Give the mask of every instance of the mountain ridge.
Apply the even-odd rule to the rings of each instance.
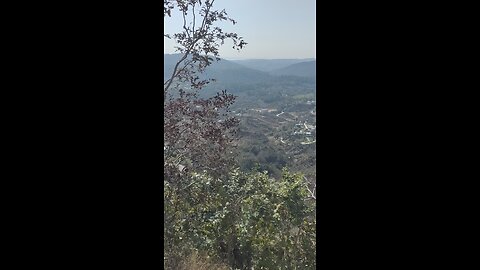
[[[315,61],[315,58],[306,58],[304,59],[255,59],[237,60],[233,60],[233,62],[243,65],[250,68],[262,71],[269,72],[286,67],[290,65],[298,63],[311,61]]]
[[[254,61],[270,64],[270,68],[274,67],[282,66],[282,68],[276,68],[268,72],[249,67],[236,61],[222,59],[219,61],[213,62],[205,71],[201,76],[203,78],[215,78],[218,82],[228,84],[244,84],[267,83],[278,83],[278,81],[288,80],[288,77],[292,77],[291,79],[296,80],[303,78],[315,79],[315,66],[316,60],[303,62],[306,59],[282,59],[274,60],[258,59]],[[164,54],[164,79],[170,76],[177,61],[181,58],[181,54]],[[294,64],[286,64],[292,62],[293,60]],[[243,62],[248,60],[239,60]]]
[[[287,75],[291,76],[310,77],[316,77],[316,59],[315,61],[311,61],[298,63],[290,65],[286,67],[272,71],[271,74],[274,75]]]

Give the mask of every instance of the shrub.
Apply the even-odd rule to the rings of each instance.
[[[233,269],[292,269],[315,269],[316,243],[315,201],[308,200],[309,194],[301,175],[284,171],[282,178],[278,181],[272,180],[267,173],[252,172],[248,173],[233,170],[228,177],[221,179],[212,178],[205,174],[195,174],[188,178],[189,184],[180,189],[172,186],[165,182],[164,198],[165,202],[165,226],[164,237],[166,265],[166,269],[177,269],[174,262],[179,261],[197,250],[203,252],[212,259],[223,262]]]

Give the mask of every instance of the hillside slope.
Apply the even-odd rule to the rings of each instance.
[[[283,68],[272,71],[271,74],[278,75],[300,76],[301,77],[316,77],[316,61],[307,61],[309,62],[305,62],[293,64]]]
[[[223,59],[217,62],[213,62],[206,70],[202,77],[207,78],[215,78],[219,83],[226,84],[235,84],[242,83],[246,82],[253,83],[265,82],[275,80],[272,76],[266,72],[263,72],[258,70],[252,69],[228,60]],[[176,63],[180,58],[180,54],[164,54],[164,79],[171,74]]]
[[[268,72],[274,71],[275,70],[284,68],[290,65],[299,63],[304,62],[313,61],[316,59],[310,58],[306,59],[260,59],[238,60],[233,60],[233,62],[240,64],[246,67],[261,71]]]

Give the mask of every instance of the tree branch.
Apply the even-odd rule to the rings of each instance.
[[[314,184],[313,189],[310,189],[308,185],[308,180],[304,175],[304,180],[306,181],[305,183],[306,187],[310,194],[310,197],[309,198],[316,200],[316,193],[315,195],[316,189],[316,183]]]

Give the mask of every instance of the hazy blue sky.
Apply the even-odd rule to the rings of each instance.
[[[230,17],[236,20],[237,24],[233,25],[229,24],[220,24],[224,30],[238,33],[248,44],[241,52],[231,49],[231,43],[226,43],[220,50],[220,54],[222,58],[231,59],[253,59],[257,58],[266,59],[307,58],[316,58],[316,26],[315,22],[316,0],[215,0],[215,5],[216,9],[221,9],[225,8]],[[178,30],[182,24],[180,17],[165,18],[165,23],[164,32],[171,33]],[[164,39],[165,49],[164,53],[173,53],[173,42]]]

